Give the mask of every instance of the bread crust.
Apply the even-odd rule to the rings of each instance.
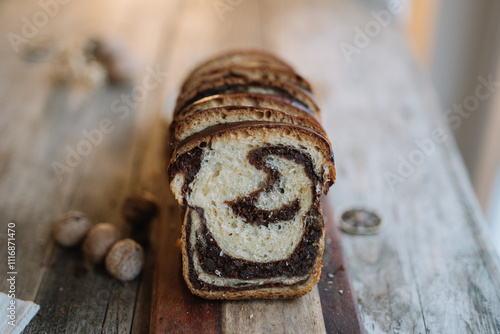
[[[190,104],[210,95],[221,94],[252,93],[252,90],[263,91],[259,94],[269,95],[274,94],[279,96],[280,94],[287,98],[293,99],[297,103],[293,106],[307,110],[314,114],[317,118],[320,118],[320,109],[312,96],[305,90],[293,84],[276,80],[260,79],[251,79],[239,77],[232,77],[228,78],[222,78],[209,82],[205,82],[189,90],[182,91],[178,98],[175,111],[175,115]]]
[[[232,123],[246,121],[266,121],[300,125],[310,129],[325,137],[326,133],[319,123],[315,118],[307,116],[307,112],[302,111],[302,113],[298,112],[299,116],[275,109],[258,107],[234,106],[218,107],[200,110],[184,118],[176,124],[174,130],[175,142],[179,142],[189,136],[206,128],[217,124]]]
[[[291,83],[296,85],[309,92],[311,92],[311,85],[302,77],[295,72],[273,64],[264,65],[258,64],[253,65],[237,66],[229,66],[215,69],[190,76],[184,83],[182,90],[189,90],[205,82],[208,82],[216,80],[220,78],[233,77],[245,77],[249,79],[260,79],[277,80]]]
[[[319,122],[317,118],[310,112],[299,108],[293,107],[290,103],[290,101],[283,98],[267,95],[244,93],[236,94],[213,95],[199,100],[189,105],[178,113],[174,118],[174,122],[182,119],[197,111],[210,108],[232,106],[240,106],[263,107],[279,110],[294,115],[312,118]]]
[[[252,63],[254,64],[271,65],[284,69],[282,70],[294,71],[294,69],[288,64],[279,58],[269,53],[259,50],[246,49],[248,50],[236,50],[219,54],[205,61],[191,71],[184,82],[189,81],[191,77],[195,76],[208,71],[235,65]]]

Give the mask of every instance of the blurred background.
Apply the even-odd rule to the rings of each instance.
[[[444,113],[449,121],[470,176],[477,197],[494,234],[494,240],[500,240],[500,92],[498,88],[500,80],[500,1],[492,0],[409,0],[412,4],[406,7],[399,15],[417,59],[429,72]],[[490,82],[492,90],[491,94],[486,90],[482,91],[483,79]],[[454,122],[453,116],[455,112],[462,113],[461,121]],[[500,243],[496,242],[497,249],[500,253]]]

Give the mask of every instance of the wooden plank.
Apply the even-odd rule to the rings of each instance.
[[[341,245],[341,234],[335,222],[335,218],[331,206],[326,198],[323,198],[322,202],[325,221],[325,248],[323,258],[323,267],[318,287],[321,299],[321,305],[327,333],[364,333],[364,331],[358,307],[358,301],[356,297],[349,277],[347,273],[349,269],[342,252]]]
[[[293,300],[280,301],[272,300],[242,301],[232,301],[223,303],[224,314],[222,324],[222,333],[239,333],[243,332],[254,333],[326,333],[323,316],[319,302],[319,296],[318,289],[316,286],[313,291],[303,297]]]
[[[7,159],[3,160],[1,186],[2,191],[1,211],[3,225],[13,219],[17,224],[17,269],[19,277],[16,297],[33,300],[36,295],[52,251],[52,244],[48,242],[51,221],[61,210],[62,203],[67,196],[76,179],[69,177],[66,184],[60,185],[51,165],[61,151],[61,146],[53,145],[56,141],[64,147],[74,134],[67,127],[75,122],[85,123],[89,116],[75,114],[73,108],[66,101],[79,94],[70,94],[63,89],[55,89],[49,80],[50,70],[48,63],[29,63],[19,54],[14,52],[7,39],[2,39],[1,45],[2,61],[1,71],[2,101],[2,134],[8,139],[2,142],[2,155]],[[9,32],[20,32],[23,15],[27,15],[39,9],[35,3],[22,6],[13,1],[2,3],[6,18],[2,20],[5,36]],[[54,114],[52,108],[56,106],[63,110],[66,117],[60,117],[57,127],[53,121]],[[55,23],[46,27],[44,32],[40,31],[38,35],[44,35],[52,29],[62,29]],[[4,290],[5,279],[1,280],[0,289]],[[6,258],[3,253],[2,249],[2,258]]]
[[[112,322],[118,328],[117,300],[127,297],[126,304],[128,309],[120,313],[131,321],[138,281],[122,286],[102,270],[87,270],[82,266],[83,260],[80,253],[75,249],[75,256],[68,257],[67,250],[57,247],[50,264],[51,268],[46,274],[35,301],[41,305],[42,310],[53,309],[57,312],[47,312],[34,319],[29,328],[36,332],[41,325],[49,329],[53,326],[62,332],[87,332]],[[132,137],[129,130],[133,123],[132,117],[124,125],[125,131],[118,129],[107,135],[108,136],[77,169],[72,172],[77,173],[79,181],[73,189],[70,198],[64,203],[63,210],[76,209],[85,212],[94,223],[105,221],[109,221],[117,225],[123,232],[127,232],[121,221],[119,206],[128,189],[126,181],[130,168],[116,168],[120,166],[130,166],[130,151],[132,147]],[[92,115],[92,111],[104,105],[109,105],[117,97],[103,93],[88,101],[81,110],[83,114]],[[62,295],[57,291],[72,291],[76,283],[87,288],[77,290],[78,307],[72,307],[69,293]],[[105,116],[96,112],[85,128],[92,129]],[[66,274],[68,270],[80,271],[78,276]],[[94,172],[99,165],[99,173]],[[84,324],[79,319],[85,319]],[[55,301],[53,296],[58,296]]]
[[[136,296],[142,283],[141,279],[124,286],[113,280],[103,270],[87,271],[81,268],[82,258],[76,254],[71,256],[57,248],[55,252],[49,234],[51,220],[60,212],[72,207],[82,208],[94,221],[108,220],[122,226],[119,204],[127,192],[139,190],[142,186],[132,182],[146,182],[158,168],[151,159],[148,164],[142,161],[144,153],[148,151],[150,141],[160,142],[159,138],[150,136],[152,125],[161,126],[158,120],[158,107],[162,89],[150,93],[150,102],[146,101],[138,111],[139,117],[132,116],[117,125],[117,129],[109,136],[60,184],[52,169],[51,162],[64,160],[65,145],[75,146],[81,138],[81,129],[94,129],[99,121],[109,114],[112,102],[123,94],[129,94],[132,87],[112,90],[103,89],[89,96],[87,92],[76,92],[63,87],[54,89],[49,83],[49,64],[35,64],[27,66],[7,45],[2,50],[14,66],[1,68],[6,72],[1,84],[7,84],[18,94],[5,94],[7,112],[1,115],[23,115],[23,120],[15,122],[6,117],[2,125],[13,123],[5,133],[12,141],[4,142],[7,168],[2,168],[2,195],[9,195],[2,204],[7,206],[5,223],[12,219],[18,220],[18,247],[23,250],[18,259],[20,277],[29,278],[18,281],[19,298],[35,300],[43,306],[40,314],[25,332],[32,332],[44,327],[47,331],[90,332],[102,327],[114,331],[129,332],[134,318],[136,326],[147,329],[149,325],[148,281],[140,296],[143,301],[136,306]],[[85,2],[62,11],[44,29],[44,35],[60,34],[70,24],[79,31],[82,39],[97,36],[105,36],[113,39],[128,38],[128,47],[140,51],[135,54],[141,64],[152,66],[162,65],[164,61],[155,57],[163,54],[169,43],[158,43],[159,36],[150,32],[163,30],[165,18],[175,13],[168,9],[176,3],[135,4],[117,4],[108,14],[101,4]],[[18,11],[9,10],[13,22],[27,13],[41,9],[33,4],[32,8],[25,6],[14,6]],[[124,16],[135,17],[148,17],[142,24],[130,26],[122,20]],[[37,220],[42,220],[37,226],[39,237],[33,245],[32,233],[26,233]],[[27,90],[31,92],[29,103],[25,103]],[[144,277],[151,279],[151,265]],[[5,192],[9,187],[19,193]],[[36,184],[35,191],[25,192]],[[57,41],[66,45],[63,37]],[[17,105],[26,110],[19,112]],[[52,197],[42,195],[51,192]],[[159,149],[155,142],[154,150]],[[176,21],[170,20],[172,26]]]

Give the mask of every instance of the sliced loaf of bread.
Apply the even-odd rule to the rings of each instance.
[[[319,279],[324,245],[324,227],[320,199],[335,181],[335,168],[331,145],[318,121],[320,110],[308,92],[282,78],[267,79],[263,78],[228,77],[194,81],[199,83],[186,85],[179,97],[171,129],[171,141],[173,146],[168,173],[170,187],[181,208],[183,223],[181,241],[184,280],[193,294],[211,299],[297,298],[311,291]],[[207,67],[236,65],[234,59],[245,59],[238,66],[253,58],[288,66],[274,57],[256,52],[247,53],[239,51],[206,63],[193,72],[200,74]]]

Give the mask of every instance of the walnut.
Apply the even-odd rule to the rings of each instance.
[[[123,240],[116,242],[111,248],[106,257],[105,262],[106,268],[109,274],[118,279],[124,281],[132,280],[138,276],[142,269],[144,262],[144,252],[141,246],[132,239],[123,239]]]
[[[126,198],[123,205],[122,210],[123,215],[124,219],[132,225],[147,225],[155,218],[158,213],[158,206],[157,202],[155,198],[152,194],[148,193],[144,193],[143,195],[132,195]]]
[[[131,226],[131,237],[138,242],[144,247],[148,247],[149,245],[150,225],[152,221],[158,213],[158,205],[154,196],[148,192],[143,195],[133,195],[126,198],[122,208],[123,217]]]
[[[53,222],[52,227],[52,234],[56,242],[62,246],[69,247],[74,246],[81,242],[91,227],[91,223],[87,217],[81,212],[77,211],[70,211],[60,216]]]
[[[103,262],[106,255],[112,246],[113,244],[117,242],[119,234],[117,228],[113,224],[109,223],[100,223],[93,226],[89,231],[86,236],[82,246],[82,250],[86,259],[91,263],[98,264]]]

